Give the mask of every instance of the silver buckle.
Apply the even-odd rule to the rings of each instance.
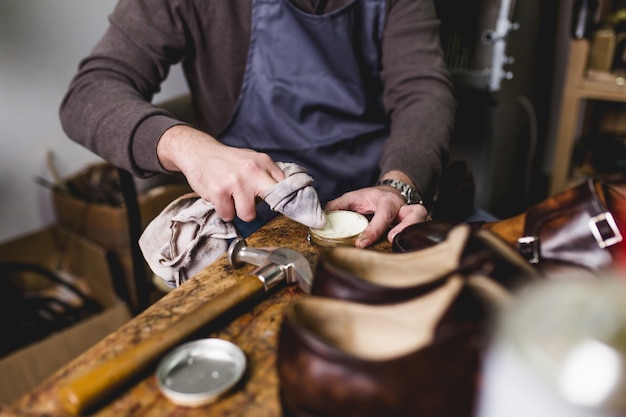
[[[539,264],[539,240],[537,236],[525,236],[518,239],[518,252],[527,259],[529,263],[534,264]]]
[[[609,212],[604,212],[589,219],[589,227],[600,248],[605,248],[621,242],[623,239],[618,227],[611,213]],[[605,238],[602,234],[599,227],[599,223],[605,223],[609,228],[612,233],[612,236]]]

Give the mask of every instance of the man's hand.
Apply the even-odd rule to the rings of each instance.
[[[248,149],[230,147],[221,143],[211,136],[186,125],[177,125],[167,130],[160,139],[157,148],[158,157],[164,168],[171,171],[179,171],[183,173],[192,189],[201,197],[214,204],[217,215],[225,221],[231,221],[237,216],[245,221],[252,221],[256,215],[256,198],[262,195],[265,190],[284,179],[284,173],[267,154],[261,153]]]
[[[409,225],[425,221],[428,215],[427,209],[420,204],[407,205],[404,199],[397,190],[387,186],[375,186],[349,192],[327,204],[325,210],[349,210],[358,212],[362,214],[374,214],[368,226],[362,233],[355,243],[355,247],[364,248],[373,244],[391,227],[387,234],[387,238],[391,243],[397,234]]]

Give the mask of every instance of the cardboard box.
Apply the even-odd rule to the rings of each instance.
[[[92,203],[69,194],[53,192],[53,204],[59,223],[91,240],[107,249],[114,250],[128,248],[128,224],[127,213],[125,205],[114,205]],[[153,219],[172,201],[191,190],[186,184],[168,184],[156,186],[138,195],[138,201],[141,217],[142,229]]]
[[[127,212],[125,205],[112,206],[114,205],[92,203],[69,194],[55,192],[52,197],[58,223],[70,229],[107,249],[111,250],[117,257],[122,270],[122,283],[115,284],[119,291],[123,289],[124,293],[117,293],[124,299],[128,301],[131,308],[137,308],[137,292],[135,287],[133,269],[133,260],[130,245]],[[155,186],[138,194],[138,202],[141,218],[142,230],[171,202],[182,195],[191,191],[190,187],[186,184],[166,184]],[[68,182],[75,181],[78,176],[85,175],[86,170],[67,180]],[[153,275],[146,263],[143,263],[147,276]]]
[[[120,301],[114,290],[112,276],[109,251],[59,225],[54,225],[0,245],[0,262],[21,262],[32,263],[54,271],[57,267],[80,279],[88,288],[91,295],[104,309],[73,325],[0,358],[0,403],[10,403],[34,388],[61,367],[69,362],[81,353],[128,321],[132,317],[126,304]]]

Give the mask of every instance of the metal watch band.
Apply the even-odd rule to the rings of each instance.
[[[375,185],[384,185],[392,187],[398,190],[405,199],[408,205],[417,204],[424,205],[423,201],[415,189],[411,186],[398,180],[392,179],[384,179],[378,181]]]

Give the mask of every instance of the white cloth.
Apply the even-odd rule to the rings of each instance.
[[[149,223],[140,237],[139,244],[145,259],[154,274],[161,278],[169,287],[177,287],[223,254],[228,248],[228,240],[237,237],[238,233],[233,223],[221,220],[215,211],[213,204],[201,198],[195,193],[188,193],[171,202],[159,215]],[[313,228],[322,228],[326,222],[326,217],[321,207],[316,190],[312,186],[313,178],[308,175],[305,169],[296,164],[278,162],[279,167],[285,172],[286,178],[268,189],[262,196],[272,210],[279,212],[295,221]]]
[[[232,223],[221,220],[215,211],[213,204],[201,198],[195,193],[188,193],[173,201],[156,217],[148,225],[140,237],[139,244],[145,259],[154,274],[163,279],[168,286],[177,287],[204,268],[227,250],[228,246],[228,240],[237,237],[237,230]]]
[[[294,163],[289,163],[277,162],[277,165],[282,169],[285,174],[286,178],[268,189],[261,197],[269,206],[272,210],[278,212],[295,221],[311,228],[323,228],[326,223],[326,216],[321,207],[317,193],[312,184],[314,180],[305,169]]]

